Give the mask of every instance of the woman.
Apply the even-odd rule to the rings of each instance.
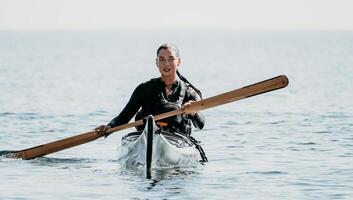
[[[106,130],[129,122],[136,113],[136,119],[140,119],[148,116],[149,115],[155,115],[188,106],[193,102],[201,99],[201,93],[191,84],[177,71],[181,61],[178,48],[170,44],[163,44],[158,48],[157,53],[156,64],[160,73],[160,77],[152,79],[139,85],[134,91],[128,103],[119,115],[110,121],[109,125],[103,125],[99,126],[95,129],[97,133],[106,137],[108,136]],[[201,129],[204,127],[204,118],[196,112],[189,112],[182,115],[172,117],[162,120],[156,122],[158,126],[167,131],[174,132],[178,132],[187,135],[191,135],[191,121],[195,127]],[[143,126],[141,127],[137,127],[138,130],[143,130]]]

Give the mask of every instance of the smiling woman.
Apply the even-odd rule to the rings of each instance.
[[[139,85],[133,93],[129,101],[121,113],[110,122],[107,126],[103,125],[96,128],[98,134],[107,136],[106,130],[129,122],[136,113],[136,119],[140,119],[152,115],[156,115],[170,111],[188,107],[192,102],[201,100],[201,92],[193,86],[190,82],[177,71],[181,61],[179,50],[175,45],[169,44],[162,44],[157,50],[156,64],[160,73],[160,77],[152,79]],[[183,134],[190,135],[191,133],[191,122],[197,128],[202,129],[204,125],[204,120],[203,116],[193,111],[157,122],[160,124],[165,124],[162,129],[174,132],[179,132]],[[138,130],[143,130],[143,126],[138,128]]]

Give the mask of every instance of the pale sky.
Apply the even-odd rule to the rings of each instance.
[[[104,30],[127,29],[167,29],[171,30],[200,29],[262,30],[353,30],[353,0],[173,0],[58,0],[0,0],[0,30]]]

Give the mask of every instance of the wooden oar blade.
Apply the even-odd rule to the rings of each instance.
[[[102,136],[97,135],[94,131],[92,131],[64,139],[52,142],[34,147],[14,152],[9,156],[8,157],[25,159],[25,160],[43,156],[72,147],[85,143],[98,139],[98,138]]]
[[[203,110],[217,106],[225,104],[239,100],[250,97],[265,93],[286,87],[289,83],[288,78],[284,75],[276,77],[263,81],[254,84],[238,89],[225,93],[212,97],[199,101],[195,102],[184,110],[181,112],[192,111],[198,111]]]
[[[93,131],[89,132],[78,135],[64,139],[52,142],[34,147],[18,151],[13,151],[5,157],[14,158],[19,158],[27,160],[57,152],[66,149],[86,143],[93,141],[101,137],[100,135],[96,134],[96,132]],[[110,133],[114,130],[116,131],[144,124],[142,120],[140,120],[135,122],[116,127],[113,129],[110,129],[106,132]]]

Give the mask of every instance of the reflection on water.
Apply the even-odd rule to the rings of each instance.
[[[193,174],[197,174],[198,167],[191,168],[185,168],[179,166],[168,168],[166,168],[152,169],[152,179],[154,180],[161,181],[161,180],[177,178],[180,179],[185,178],[190,175]]]
[[[196,174],[199,169],[202,165],[200,164],[198,165],[187,165],[181,166],[183,165],[165,167],[167,166],[157,166],[152,168],[151,172],[151,176],[149,179],[156,181],[166,180],[167,179],[171,179],[174,177],[178,177],[178,178],[192,174]],[[121,166],[123,170],[134,174],[142,177],[146,177],[146,170],[144,165],[131,165],[127,163],[126,163],[124,159],[123,159],[118,161],[118,162]]]
[[[72,169],[91,168],[91,164],[97,163],[97,160],[93,159],[75,158],[63,158],[45,157],[41,157],[28,161],[34,166],[40,167],[42,166],[49,167],[53,167],[63,169]]]
[[[119,162],[117,162],[121,164],[120,166],[118,175],[128,179],[133,182],[132,185],[138,184],[138,188],[142,191],[151,191],[155,192],[162,188],[168,188],[168,190],[174,194],[180,194],[184,189],[183,184],[179,184],[183,182],[187,183],[189,178],[191,180],[196,176],[200,175],[200,170],[201,166],[187,167],[176,166],[172,167],[163,167],[153,168],[151,171],[151,178],[146,179],[146,171],[144,167],[138,168],[126,165],[127,164]],[[140,183],[136,182],[136,180],[140,180]]]

